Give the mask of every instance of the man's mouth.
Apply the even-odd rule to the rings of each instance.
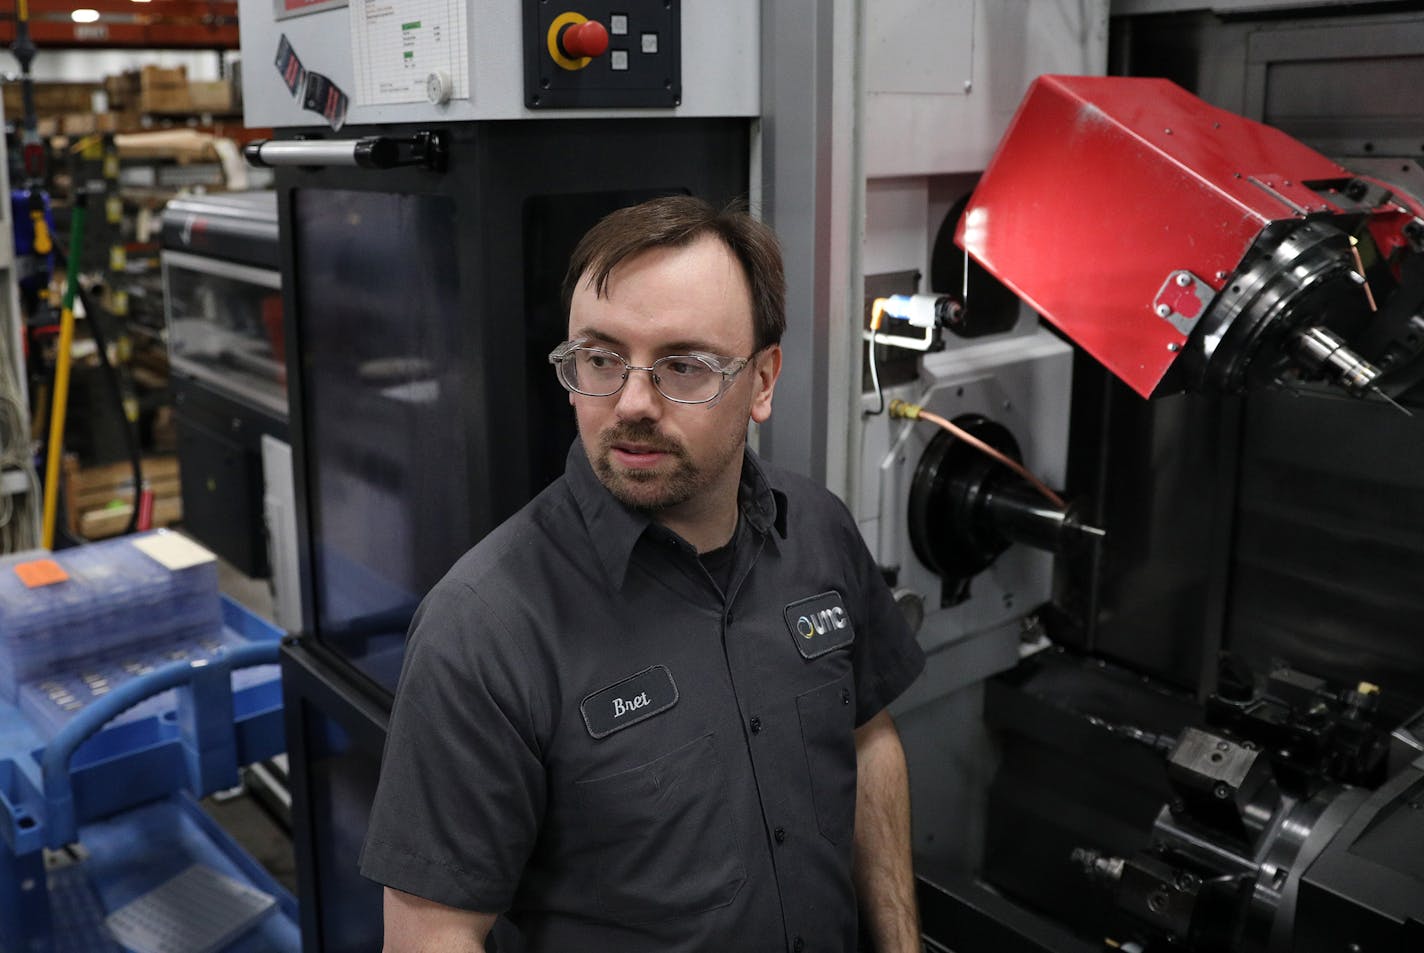
[[[661,442],[630,439],[614,439],[609,442],[610,457],[621,466],[630,469],[646,469],[658,466],[667,458],[676,454],[676,447]]]
[[[654,466],[659,463],[668,455],[666,451],[645,445],[618,443],[614,443],[612,447],[613,456],[623,466],[631,468],[641,468]]]

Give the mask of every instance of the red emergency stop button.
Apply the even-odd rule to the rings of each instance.
[[[560,42],[566,56],[572,59],[599,56],[607,50],[609,43],[609,35],[607,30],[599,21],[589,20],[582,23],[573,24],[563,31]]]
[[[567,11],[554,18],[547,31],[547,46],[550,57],[562,69],[572,71],[584,69],[595,58],[606,52],[609,45],[609,35],[605,26],[576,12]]]

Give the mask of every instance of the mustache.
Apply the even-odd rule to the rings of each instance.
[[[623,422],[602,433],[600,440],[601,448],[605,451],[611,450],[613,445],[620,442],[637,443],[655,451],[668,453],[678,456],[683,456],[684,452],[681,445],[659,433],[654,425],[646,422]]]

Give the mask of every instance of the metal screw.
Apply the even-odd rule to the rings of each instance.
[[[1180,344],[1176,342],[1168,342],[1167,348],[1169,351],[1174,353],[1180,350]]]
[[[1151,912],[1160,914],[1168,906],[1169,900],[1167,894],[1163,891],[1159,890],[1152,893],[1147,899],[1147,907]]]
[[[1213,792],[1214,796],[1219,799],[1228,799],[1231,793],[1226,784],[1218,784],[1214,787]]]
[[[1227,272],[1223,271],[1216,271],[1215,274],[1216,279],[1224,281],[1228,276]]]
[[[963,83],[963,88],[965,93],[971,93],[973,86],[972,80],[965,80]]]
[[[1176,276],[1175,280],[1177,285],[1180,287],[1189,287],[1192,283],[1192,278],[1190,274],[1186,272],[1179,272]]]
[[[1173,131],[1169,128],[1165,128],[1163,132],[1167,135],[1171,135]]]
[[[1217,749],[1224,752],[1230,750],[1230,743],[1224,740],[1219,740],[1216,745]]]
[[[1162,303],[1155,306],[1155,312],[1159,317],[1166,318],[1172,313],[1172,309],[1166,303]]]

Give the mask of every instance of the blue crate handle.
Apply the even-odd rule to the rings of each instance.
[[[69,765],[72,755],[82,743],[120,713],[149,697],[170,689],[192,683],[196,693],[226,692],[227,728],[231,727],[231,694],[228,676],[233,669],[277,663],[281,644],[272,641],[226,648],[208,660],[175,662],[127,682],[103,698],[87,706],[60,731],[46,748],[42,760],[42,770],[47,826],[46,845],[55,850],[78,839]],[[203,752],[201,748],[195,755],[201,762]]]

